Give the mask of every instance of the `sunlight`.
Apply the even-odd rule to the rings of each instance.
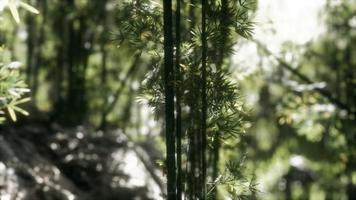
[[[299,44],[304,44],[309,41],[316,38],[325,31],[325,27],[319,18],[321,10],[326,3],[326,0],[301,0],[297,1],[293,0],[261,0],[259,2],[257,15],[255,20],[258,25],[255,30],[255,38],[267,45],[268,48],[274,52],[278,52],[283,42],[290,41]]]
[[[254,30],[254,39],[260,42],[267,47],[270,51],[276,55],[280,53],[283,43],[290,42],[301,45],[317,38],[323,33],[325,32],[325,26],[321,17],[321,9],[326,5],[326,0],[302,0],[298,1],[292,0],[260,0],[258,4],[257,13],[253,21],[256,23]],[[240,80],[257,70],[256,66],[261,62],[259,53],[258,53],[256,44],[252,42],[244,40],[244,42],[237,45],[235,49],[237,53],[233,55],[233,63],[238,66],[238,73],[236,78]]]
[[[272,200],[277,199],[356,199],[356,167],[352,161],[356,160],[354,140],[356,112],[356,61],[354,56],[356,52],[356,0],[201,0],[197,1],[171,0],[51,0],[0,0],[0,200],[46,199],[77,200],[145,199],[149,200],[244,199]]]

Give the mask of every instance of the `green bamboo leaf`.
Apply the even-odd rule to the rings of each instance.
[[[20,6],[30,12],[34,13],[35,14],[39,14],[39,11],[35,8],[28,4],[23,2],[20,2]]]
[[[29,114],[28,112],[23,109],[16,106],[11,107],[14,108],[12,109],[26,116],[30,115]]]
[[[25,98],[20,100],[13,103],[12,105],[16,105],[28,102],[32,99],[28,97],[29,98]]]
[[[9,113],[12,120],[16,122],[17,120],[15,112],[12,107],[8,106],[10,107],[7,108]]]
[[[12,15],[16,22],[16,23],[20,23],[20,19],[19,15],[16,5],[17,4],[13,1],[15,0],[9,0],[8,5],[9,8]]]

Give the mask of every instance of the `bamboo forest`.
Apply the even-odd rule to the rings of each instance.
[[[313,200],[356,200],[356,0],[0,0],[0,200]]]

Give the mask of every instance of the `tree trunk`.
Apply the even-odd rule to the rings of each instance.
[[[202,100],[201,123],[201,165],[202,163],[201,170],[201,181],[200,185],[201,189],[201,199],[204,200],[206,199],[206,176],[207,171],[206,158],[207,133],[207,124],[206,126],[207,120],[207,89],[206,91],[207,79],[207,45],[206,20],[206,14],[207,4],[206,0],[201,0],[202,6],[202,59],[202,78],[201,76],[202,82]]]
[[[181,83],[180,64],[180,42],[181,38],[180,31],[180,23],[181,13],[180,15],[181,9],[181,4],[180,0],[177,0],[176,5],[176,21],[175,25],[176,37],[176,57],[175,70],[176,76],[175,80],[176,92],[176,131],[177,153],[177,200],[181,200],[182,198],[182,164],[182,145],[181,112],[181,92],[180,87]]]
[[[172,20],[172,0],[163,0],[164,18],[164,26],[163,24],[164,31],[164,71],[163,78],[164,82],[165,106],[165,124],[166,146],[166,152],[167,186],[167,200],[176,200],[176,176],[175,147],[174,124],[175,119],[174,116],[174,84],[172,80],[174,80],[173,51],[173,43]]]

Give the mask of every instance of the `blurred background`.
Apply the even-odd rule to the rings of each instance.
[[[9,64],[20,71],[30,90],[31,101],[23,105],[14,118],[9,111],[10,119],[0,125],[0,200],[31,199],[35,200],[114,199],[163,199],[162,193],[165,189],[165,171],[162,165],[164,157],[164,140],[161,128],[163,121],[155,117],[152,109],[142,97],[141,90],[146,76],[153,68],[150,56],[134,50],[120,41],[120,24],[127,16],[120,0],[32,0],[24,1],[40,11],[36,16],[22,7],[18,8],[20,23],[11,13],[6,0],[0,0],[0,21],[1,65]],[[253,175],[258,188],[258,199],[304,199],[321,200],[325,199],[346,200],[356,199],[356,0],[259,0],[253,13],[254,31],[252,39],[240,39],[231,58],[230,72],[240,88],[240,95],[250,111],[244,141],[243,150],[246,154],[245,166],[247,173]],[[143,42],[148,33],[132,34]],[[31,115],[25,117],[26,111]]]

